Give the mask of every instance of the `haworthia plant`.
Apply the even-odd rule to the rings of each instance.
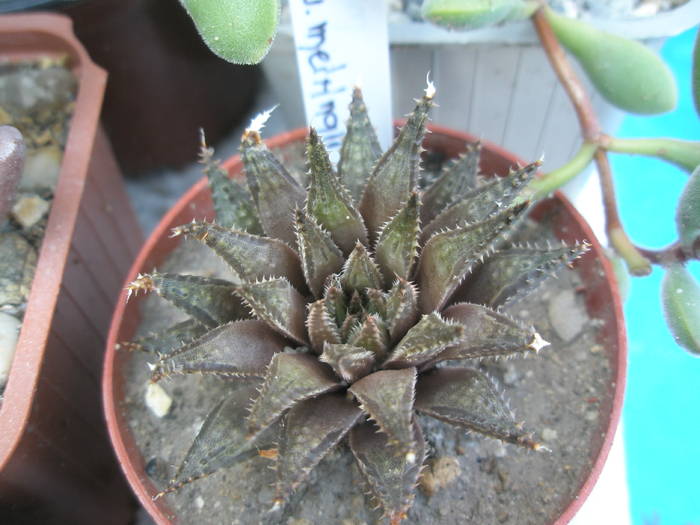
[[[498,311],[498,306],[529,289],[587,250],[586,243],[571,247],[502,247],[529,209],[520,193],[536,168],[536,163],[489,182],[478,177],[478,147],[471,145],[463,158],[446,164],[432,186],[421,192],[419,155],[434,91],[430,86],[389,150],[380,157],[359,89],[354,94],[347,136],[341,152],[340,173],[336,173],[317,134],[312,129],[307,142],[309,189],[304,192],[259,138],[259,118],[245,133],[240,147],[257,220],[267,236],[248,232],[236,221],[228,225],[195,222],[176,228],[173,233],[195,237],[220,255],[236,273],[236,282],[158,273],[141,276],[129,289],[155,291],[184,310],[192,319],[128,346],[157,353],[152,380],[195,373],[261,381],[258,389],[246,401],[247,413],[234,422],[223,419],[237,410],[229,401],[212,400],[213,409],[164,495],[215,470],[249,458],[255,445],[265,449],[266,456],[275,458],[277,477],[272,508],[281,509],[314,467],[339,443],[346,441],[373,495],[391,524],[398,524],[410,511],[416,482],[426,456],[426,444],[415,412],[521,447],[539,450],[538,441],[511,413],[497,386],[481,372],[465,365],[465,360],[536,352],[549,344],[532,328]],[[235,202],[214,196],[225,217],[235,217]],[[267,449],[270,432],[280,431],[275,450]],[[480,303],[457,301],[456,292]],[[467,285],[477,276],[478,291]],[[212,184],[212,192],[223,191],[220,185]]]

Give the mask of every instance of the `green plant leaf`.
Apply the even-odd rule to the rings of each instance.
[[[279,21],[280,5],[279,0],[179,0],[194,22],[200,35],[211,51],[225,60],[238,64],[257,64],[265,57],[274,39]]]
[[[422,7],[422,16],[427,20],[437,25],[444,26],[450,29],[458,28],[473,29],[497,24],[510,18],[511,13],[517,13],[519,18],[525,4],[522,0],[426,0]]]
[[[662,283],[662,300],[665,318],[672,334],[677,343],[685,348],[693,354],[700,355],[700,286],[687,269],[682,264],[676,264],[668,268]]]
[[[559,15],[547,8],[544,12],[557,38],[577,59],[592,83],[603,97],[611,103],[628,112],[642,114],[654,114],[667,112],[675,108],[677,100],[677,90],[672,72],[657,54],[641,43],[595,29],[586,23]]]
[[[686,248],[697,254],[700,250],[700,166],[698,166],[690,177],[680,197],[676,212],[676,222],[681,244]]]

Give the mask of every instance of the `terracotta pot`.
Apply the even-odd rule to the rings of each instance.
[[[558,525],[567,523],[581,506],[598,478],[610,448],[621,410],[626,368],[626,344],[621,305],[611,268],[594,234],[572,205],[559,193],[554,198],[542,201],[531,215],[536,219],[545,215],[555,216],[556,237],[571,242],[585,238],[592,243],[592,249],[576,263],[576,270],[588,287],[586,291],[586,307],[591,316],[603,320],[600,343],[605,347],[614,382],[609,385],[611,402],[601,407],[600,441],[594,444],[593,466],[576,496],[555,522]],[[115,352],[115,343],[133,338],[140,321],[139,298],[132,298],[127,305],[124,291],[114,315],[108,338],[103,381],[103,394],[109,433],[123,469],[132,488],[145,508],[159,524],[175,523],[176,518],[168,507],[166,497],[153,501],[152,497],[159,492],[145,472],[143,459],[126,422],[122,407],[125,389],[125,371],[129,357],[128,352]],[[164,217],[145,244],[127,277],[128,282],[162,264],[181,240],[169,236],[171,228],[188,222],[193,218],[213,218],[213,211],[207,181],[202,179],[186,193]],[[431,125],[432,132],[426,136],[425,146],[432,151],[442,152],[447,157],[453,157],[463,150],[465,142],[474,142],[475,138],[467,134]],[[499,147],[485,143],[482,151],[481,170],[486,173],[506,174],[511,166],[521,161]],[[271,148],[278,148],[305,139],[306,129],[300,129],[277,136],[266,143]],[[241,175],[242,163],[238,155],[228,160],[224,165],[232,176]]]
[[[67,55],[79,87],[58,182],[15,355],[0,411],[0,523],[32,523],[111,524],[126,523],[131,515],[130,498],[110,450],[100,408],[99,381],[106,331],[126,270],[141,243],[141,233],[130,206],[112,151],[98,123],[107,75],[93,63],[72,33],[70,20],[62,15],[33,14],[0,16],[0,57],[11,59]]]

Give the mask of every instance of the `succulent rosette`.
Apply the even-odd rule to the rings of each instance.
[[[530,206],[522,194],[540,163],[519,167],[503,177],[484,178],[478,174],[480,145],[468,145],[463,155],[446,163],[430,185],[421,180],[421,146],[434,92],[430,85],[388,150],[382,154],[359,90],[354,91],[347,130],[336,171],[318,134],[312,128],[306,143],[307,170],[303,184],[291,175],[261,140],[260,132],[267,115],[256,118],[242,136],[241,151],[247,182],[231,180],[212,158],[212,151],[203,147],[203,159],[217,216],[214,223],[196,221],[173,229],[173,236],[188,236],[206,244],[228,263],[237,278],[232,281],[166,273],[143,274],[129,286],[130,292],[154,291],[186,312],[190,318],[168,329],[136,340],[127,346],[153,352],[152,381],[184,374],[208,374],[234,381],[248,379],[260,382],[244,421],[230,416],[235,399],[212,400],[213,407],[172,482],[160,494],[170,493],[190,482],[260,453],[274,459],[277,476],[274,506],[280,509],[326,454],[346,438],[358,466],[390,523],[398,523],[407,515],[427,452],[417,413],[531,450],[541,448],[530,432],[517,422],[494,382],[477,368],[465,366],[468,360],[537,352],[548,343],[532,328],[504,314],[502,306],[517,300],[562,266],[567,265],[585,251],[588,245],[531,247],[509,241]],[[280,430],[269,449],[271,429]]]

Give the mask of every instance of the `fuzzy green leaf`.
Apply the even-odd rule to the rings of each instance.
[[[276,34],[279,21],[280,0],[179,0],[193,20],[200,35],[211,51],[223,59],[236,64],[257,64],[265,57]]]
[[[119,348],[134,351],[141,351],[163,355],[171,353],[185,344],[205,334],[209,330],[206,326],[199,322],[193,319],[188,319],[167,328],[138,337],[132,341],[128,342],[119,343]]]
[[[586,242],[565,246],[541,248],[528,246],[517,246],[495,252],[480,267],[475,270],[473,276],[461,286],[454,296],[455,300],[462,300],[494,307],[502,306],[516,301],[530,293],[547,279],[553,276],[564,266],[570,266],[578,258],[589,250],[590,245]]]
[[[405,368],[400,370],[380,370],[364,377],[352,385],[349,390],[358,400],[362,409],[377,425],[388,436],[390,444],[396,445],[403,454],[415,454],[415,443],[413,437],[413,401],[415,393],[416,375],[416,368]]]
[[[350,447],[360,469],[371,490],[373,495],[384,510],[384,517],[388,519],[391,525],[399,524],[405,517],[414,500],[416,486],[426,452],[425,442],[418,424],[413,425],[414,454],[410,456],[401,453],[400,449],[390,443],[386,435],[377,431],[377,427],[368,422],[354,426],[350,433]]]
[[[233,180],[229,177],[227,172],[221,168],[218,162],[213,159],[214,149],[206,147],[203,132],[199,160],[204,166],[203,171],[208,180],[217,221],[218,224],[226,228],[236,229],[254,234],[262,234],[262,228],[259,222],[255,208],[248,190],[242,182]]]
[[[312,348],[315,352],[320,354],[323,350],[326,343],[337,344],[341,342],[339,329],[335,321],[331,316],[327,304],[327,299],[322,299],[310,304],[306,322],[309,338]]]
[[[366,375],[371,371],[376,359],[375,353],[362,347],[348,344],[326,344],[320,357],[320,360],[330,365],[339,376],[347,383],[352,383],[358,379]]]
[[[307,143],[307,156],[309,183],[306,205],[306,211],[316,219],[322,227],[328,231],[335,242],[345,254],[350,253],[357,242],[367,245],[367,233],[362,218],[353,203],[350,195],[340,182],[332,167],[325,147],[313,128],[311,128]]]
[[[491,26],[508,20],[510,14],[523,8],[524,1],[520,0],[426,0],[422,6],[421,13],[425,19],[437,25],[452,29],[476,29]]]
[[[434,233],[447,229],[452,229],[461,225],[474,223],[482,221],[498,210],[509,206],[532,179],[542,162],[536,162],[511,172],[506,177],[498,177],[486,184],[465,194],[461,199],[446,209],[427,225],[422,232],[422,242],[426,242]]]
[[[343,254],[333,241],[328,233],[319,226],[314,218],[309,216],[301,210],[296,210],[295,228],[303,272],[307,284],[315,297],[319,297],[328,276],[339,271],[342,267],[344,262]]]
[[[246,320],[226,324],[210,331],[205,335],[169,354],[161,357],[153,367],[152,374],[152,382],[174,375],[193,374],[195,373],[228,377],[263,377],[273,355],[283,350],[286,343],[285,339],[270,329],[263,321],[253,320]]]
[[[204,222],[192,222],[173,229],[173,236],[184,235],[197,239],[208,246],[228,264],[242,280],[249,281],[272,277],[286,277],[296,287],[301,290],[305,289],[305,281],[300,268],[300,262],[298,254],[286,244],[279,240],[229,229],[218,225]]]
[[[350,106],[350,117],[347,123],[345,136],[342,144],[338,166],[338,177],[350,192],[355,202],[359,202],[365,184],[375,163],[382,153],[374,128],[369,120],[366,107],[359,88],[355,88]]]
[[[371,240],[375,240],[383,224],[394,216],[408,199],[411,192],[415,189],[418,179],[421,147],[429,110],[432,106],[432,90],[429,88],[412,113],[396,139],[376,164],[364,190],[360,205],[360,210],[367,226]]]
[[[150,274],[141,275],[128,286],[129,295],[144,291],[153,291],[182,310],[196,320],[208,327],[212,328],[233,320],[248,318],[248,314],[239,300],[233,295],[236,285],[225,280],[205,277],[154,272]]]
[[[677,343],[695,355],[700,355],[700,286],[687,269],[680,264],[676,264],[667,269],[662,282],[662,300],[665,318],[672,334]]]
[[[391,341],[395,342],[402,338],[411,326],[415,324],[419,317],[418,300],[418,293],[415,286],[406,280],[398,279],[394,284],[387,295],[386,304],[386,319]]]
[[[477,187],[481,142],[467,145],[465,152],[443,165],[439,178],[430,186],[426,190],[423,196],[423,205],[421,209],[421,223],[427,225],[443,210],[460,199],[464,195]]]
[[[448,348],[437,357],[435,361],[489,357],[521,353],[536,352],[547,344],[534,329],[522,325],[509,316],[482,305],[464,303],[460,303],[449,307],[442,313],[445,318],[459,323],[464,328],[464,336],[461,342]]]
[[[420,207],[419,198],[417,192],[412,192],[408,200],[392,219],[384,226],[379,234],[375,250],[375,257],[387,283],[397,277],[407,279],[411,272],[417,255],[418,243],[418,236],[420,228],[419,221],[419,211]]]
[[[583,21],[570,18],[555,13],[552,9],[546,8],[544,12],[549,23],[558,40],[570,53],[574,55],[592,83],[601,95],[610,103],[628,112],[642,114],[654,114],[667,112],[675,108],[677,101],[677,89],[673,75],[669,68],[657,54],[642,43],[605,32],[595,28]]]
[[[249,283],[244,283],[237,287],[235,291],[245,301],[257,318],[264,321],[275,330],[301,344],[307,343],[305,324],[305,309],[306,302],[303,296],[296,291],[286,279],[272,279],[264,281]]]
[[[379,289],[383,287],[383,279],[378,267],[372,259],[364,246],[358,242],[352,252],[346,260],[340,280],[344,289],[351,291],[360,290],[371,288]]]
[[[420,321],[408,331],[391,354],[389,358],[382,366],[389,368],[400,368],[412,366],[419,366],[433,359],[449,346],[454,345],[461,341],[464,336],[464,328],[459,324],[443,320],[438,313],[434,312],[427,315],[423,315]]]
[[[282,505],[293,491],[297,489],[311,471],[342,439],[358,420],[362,412],[354,403],[341,394],[327,394],[317,399],[309,399],[299,403],[289,410],[282,430],[276,463],[276,506]]]
[[[381,290],[369,288],[364,291],[367,299],[366,311],[370,314],[377,314],[381,319],[386,319],[386,304],[387,294]]]
[[[247,422],[249,436],[256,436],[274,422],[289,408],[301,401],[342,388],[329,366],[319,362],[315,356],[301,353],[276,353],[269,365],[264,382],[259,394],[252,404]]]
[[[263,143],[258,132],[253,129],[248,129],[244,134],[241,144],[241,153],[250,190],[257,207],[259,220],[265,232],[268,236],[283,240],[290,246],[294,246],[295,238],[293,223],[293,211],[303,205],[306,195],[304,190],[293,178]]]
[[[435,418],[500,440],[536,450],[541,447],[516,422],[513,415],[489,378],[477,370],[466,368],[440,368],[422,376],[418,383],[415,404],[416,410]]]
[[[682,246],[691,252],[700,255],[700,165],[693,172],[688,181],[679,200],[676,212],[676,224]]]
[[[255,391],[253,386],[242,386],[229,394],[217,404],[207,416],[177,472],[166,488],[157,497],[174,492],[192,482],[212,474],[217,471],[257,456],[259,448],[267,448],[272,442],[273,432],[262,433],[254,442],[245,438],[245,426],[241,424],[246,415],[246,401]]]
[[[491,253],[496,245],[504,239],[515,220],[527,209],[527,203],[523,203],[498,213],[483,222],[458,228],[434,235],[425,246],[420,257],[417,279],[421,292],[419,303],[423,314],[441,309],[460,283],[484,257]]]

